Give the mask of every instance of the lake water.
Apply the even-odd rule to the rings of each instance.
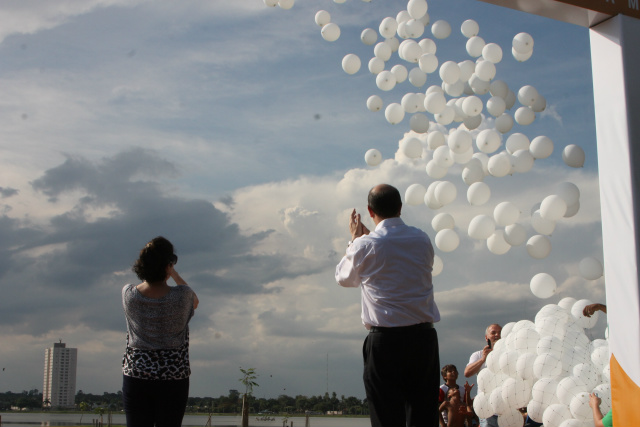
[[[100,418],[93,413],[84,413],[81,424],[80,420],[81,414],[30,413],[16,413],[6,412],[1,414],[1,427],[57,426],[68,426],[91,425],[93,419]],[[371,426],[369,418],[345,418],[337,417],[310,417],[310,427],[367,427]],[[241,425],[241,416],[212,416],[210,425],[221,427],[236,427]],[[255,415],[249,417],[249,426],[254,427],[283,427],[283,417],[277,415],[274,421],[259,421]],[[205,426],[208,420],[208,415],[186,415],[183,420],[182,427],[197,426],[201,427]],[[287,426],[291,426],[292,421],[294,427],[305,427],[305,417],[290,417]],[[111,419],[113,424],[126,425],[124,414],[114,414]],[[107,415],[103,416],[104,425],[106,425]]]

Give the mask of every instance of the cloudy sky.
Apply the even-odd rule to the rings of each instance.
[[[142,245],[159,234],[174,242],[181,261],[177,267],[200,297],[201,304],[191,324],[192,396],[219,396],[241,387],[239,367],[258,369],[258,396],[337,394],[364,398],[361,376],[361,345],[366,332],[361,323],[359,290],[339,288],[333,273],[349,239],[346,216],[352,208],[365,212],[367,190],[377,183],[390,182],[404,192],[412,183],[431,184],[424,167],[432,154],[425,143],[422,159],[409,159],[397,150],[409,128],[409,116],[395,126],[366,108],[366,98],[376,93],[388,104],[442,82],[432,73],[420,89],[406,81],[388,93],[378,90],[366,66],[374,51],[359,40],[361,31],[406,8],[405,1],[298,0],[292,9],[267,8],[261,0],[54,0],[50,1],[6,0],[0,6],[0,239],[0,365],[0,391],[42,389],[43,350],[59,340],[79,349],[77,389],[93,393],[118,390],[126,332],[119,291],[124,284],[138,281],[130,269]],[[544,134],[555,142],[551,157],[536,161],[532,172],[483,179],[492,188],[491,200],[479,208],[468,205],[460,164],[451,167],[445,179],[454,183],[459,193],[454,203],[434,212],[425,206],[404,206],[403,219],[435,236],[430,220],[441,211],[453,214],[461,243],[453,253],[436,250],[445,268],[434,280],[442,320],[438,326],[442,364],[455,363],[461,371],[472,352],[482,347],[485,325],[533,318],[540,307],[567,297],[604,300],[604,281],[581,279],[577,264],[588,255],[602,260],[600,217],[588,30],[471,0],[433,0],[428,5],[432,23],[442,18],[452,25],[451,37],[436,40],[428,27],[424,35],[437,42],[439,62],[469,60],[460,26],[465,19],[477,20],[484,41],[499,44],[505,53],[496,73],[515,93],[522,85],[533,85],[547,98],[547,107],[529,127],[516,125],[507,135],[520,131],[531,139]],[[476,214],[491,214],[498,203],[509,200],[518,206],[528,237],[536,234],[530,224],[532,208],[565,181],[576,183],[581,193],[579,214],[559,221],[551,237],[552,254],[543,260],[531,259],[523,244],[500,256],[491,253],[484,242],[467,237],[467,225]],[[557,294],[544,301],[529,291],[530,277],[540,272],[552,273],[558,284]],[[510,55],[512,36],[524,31],[534,36],[533,58],[520,64]],[[339,40],[324,41],[313,17],[323,8],[342,29]],[[567,144],[579,144],[587,154],[584,169],[569,168],[562,162],[561,152]],[[359,54],[364,66],[355,76],[342,72],[341,61],[347,53]],[[379,167],[366,166],[364,152],[376,147],[385,159]],[[414,68],[394,55],[386,67],[401,63]],[[480,128],[493,128],[493,118],[487,116]],[[602,336],[602,320],[589,335]]]

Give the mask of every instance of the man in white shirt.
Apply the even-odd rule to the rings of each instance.
[[[467,378],[477,374],[484,368],[486,367],[486,359],[491,352],[495,344],[501,337],[501,331],[502,327],[498,324],[490,324],[485,331],[485,340],[487,340],[487,345],[481,350],[472,353],[469,362],[465,368],[464,374]],[[486,419],[480,419],[480,427],[498,427],[497,419],[498,415],[494,415]]]
[[[422,230],[405,225],[400,218],[402,203],[398,190],[386,183],[370,189],[368,201],[368,212],[376,226],[371,232],[362,224],[360,215],[354,210],[350,216],[349,227],[352,239],[344,256],[336,268],[336,280],[342,287],[361,287],[362,323],[370,331],[363,345],[364,367],[363,378],[373,427],[430,427],[438,425],[439,359],[437,334],[432,324],[440,320],[440,315],[434,300],[432,278],[434,251],[429,237]]]

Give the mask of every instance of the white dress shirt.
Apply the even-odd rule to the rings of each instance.
[[[355,239],[336,268],[335,276],[338,283],[344,287],[361,287],[362,311],[362,322],[368,330],[371,326],[394,327],[407,326],[427,322],[436,322],[440,320],[440,315],[434,299],[432,279],[432,271],[434,252],[430,239],[422,230],[406,225],[400,217],[383,219],[370,234]]]

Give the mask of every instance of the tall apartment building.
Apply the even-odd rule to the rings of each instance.
[[[75,407],[75,401],[77,354],[77,348],[66,348],[66,344],[61,342],[55,343],[52,347],[45,350],[44,373],[43,398],[43,403],[48,401],[51,407]]]

